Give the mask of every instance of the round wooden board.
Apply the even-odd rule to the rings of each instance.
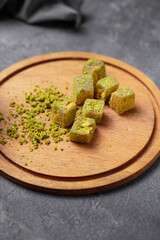
[[[106,71],[107,75],[113,75],[120,82],[120,86],[124,85],[128,85],[135,91],[136,95],[135,108],[127,112],[120,116],[107,105],[105,106],[104,115],[101,124],[97,126],[96,132],[90,144],[78,144],[71,142],[62,142],[58,143],[58,150],[54,151],[54,143],[40,147],[37,151],[30,152],[27,145],[20,146],[18,141],[11,141],[12,144],[0,145],[1,154],[0,157],[0,167],[2,174],[14,181],[20,183],[33,189],[37,189],[64,194],[85,194],[100,191],[118,186],[134,178],[144,171],[157,159],[160,154],[160,97],[159,90],[153,82],[143,73],[128,64],[112,58],[96,54],[80,52],[60,52],[34,57],[20,62],[4,70],[0,75],[0,110],[5,116],[9,116],[9,103],[17,96],[17,102],[24,102],[24,92],[33,90],[35,83],[41,87],[48,87],[52,84],[70,97],[72,94],[72,86],[74,77],[81,74],[84,63],[87,59],[95,57],[104,61],[106,65]],[[59,150],[63,146],[64,151]],[[23,164],[27,161],[27,167]],[[68,89],[65,88],[67,83]]]

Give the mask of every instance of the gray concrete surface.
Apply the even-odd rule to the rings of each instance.
[[[3,240],[13,239],[18,240],[69,240],[77,240],[81,239],[86,240],[101,240],[105,239],[110,240],[144,240],[160,240],[160,170],[159,159],[151,168],[135,180],[119,188],[103,193],[89,196],[75,197],[56,196],[32,191],[21,187],[0,176],[0,239]],[[34,55],[58,51],[87,51],[107,55],[124,61],[136,67],[148,75],[160,88],[160,4],[159,0],[112,0],[114,1],[104,0],[96,1],[90,0],[85,0],[82,9],[84,16],[84,20],[80,28],[74,28],[68,25],[58,24],[51,24],[48,26],[30,26],[16,20],[0,16],[0,70],[1,70],[16,62]]]

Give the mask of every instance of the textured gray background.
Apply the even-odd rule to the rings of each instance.
[[[0,176],[0,239],[4,240],[8,239],[25,240],[48,240],[52,239],[57,240],[70,239],[97,240],[108,239],[119,240],[137,239],[156,240],[160,240],[160,167],[158,159],[155,164],[147,171],[135,180],[117,189],[100,194],[78,197],[68,197],[51,195],[32,191],[21,187]],[[84,21],[80,28],[73,28],[68,25],[54,24],[47,27],[37,26],[30,26],[18,21],[1,17],[0,26],[0,70],[1,70],[16,62],[34,55],[58,51],[87,51],[107,55],[124,61],[136,67],[146,73],[160,88],[160,4],[159,0],[116,0],[112,1],[106,0],[96,1],[90,0],[86,0],[81,8],[84,15]]]

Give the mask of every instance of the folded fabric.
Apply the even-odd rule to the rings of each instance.
[[[66,21],[74,21],[78,25],[81,21],[80,8],[83,1],[84,0],[0,0],[0,11],[2,11],[2,9],[6,12],[10,14],[14,17],[22,20],[26,22],[31,24],[61,20]]]

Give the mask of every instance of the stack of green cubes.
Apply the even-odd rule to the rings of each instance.
[[[74,77],[73,90],[73,101],[66,100],[64,101],[54,103],[53,108],[53,122],[58,123],[63,127],[68,127],[72,125],[70,133],[70,140],[75,142],[84,143],[89,143],[93,136],[94,132],[96,128],[96,122],[98,125],[101,121],[103,114],[105,102],[109,102],[110,107],[120,114],[133,108],[134,107],[135,95],[133,91],[129,87],[125,86],[118,89],[119,83],[112,75],[106,77],[105,63],[100,60],[96,59],[89,59],[84,65],[81,76]],[[77,105],[82,105],[82,113],[77,119],[75,118]]]

